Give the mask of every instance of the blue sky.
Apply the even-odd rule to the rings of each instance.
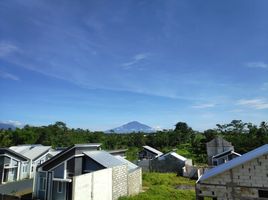
[[[121,1],[113,0],[83,1],[23,0],[2,0],[0,4],[0,84],[1,93],[0,100],[0,121],[20,124],[45,125],[59,121],[65,121],[69,127],[87,128],[91,130],[104,130],[116,127],[130,121],[136,120],[156,128],[172,128],[177,121],[184,121],[197,130],[214,128],[216,123],[227,123],[234,119],[241,119],[246,122],[259,123],[268,119],[268,0],[227,0],[223,1],[207,0],[127,0]]]

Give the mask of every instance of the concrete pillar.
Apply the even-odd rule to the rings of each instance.
[[[20,180],[20,176],[21,172],[20,174],[21,170],[21,161],[18,162],[17,171],[17,179],[16,177],[17,181]]]
[[[29,174],[29,178],[32,178],[32,160],[29,161],[30,163],[29,167],[30,166]]]
[[[67,161],[65,161],[64,164],[64,179],[67,179],[68,174],[67,173]]]

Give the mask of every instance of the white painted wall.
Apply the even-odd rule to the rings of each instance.
[[[112,169],[110,168],[108,169],[100,170],[93,173],[92,172],[93,186],[93,200],[112,200]]]
[[[100,170],[95,172],[73,177],[73,200],[112,200],[112,169],[108,169]]]
[[[73,179],[73,200],[89,200],[93,199],[91,197],[92,188],[91,187],[92,179],[92,175],[93,174],[90,173],[86,174],[78,176],[74,176]]]

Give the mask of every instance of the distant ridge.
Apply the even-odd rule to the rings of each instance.
[[[130,122],[119,127],[115,128],[105,131],[107,133],[126,133],[141,132],[148,133],[155,132],[156,130],[149,126],[141,123],[137,121],[134,121]]]
[[[0,122],[0,131],[1,129],[5,130],[12,129],[10,130],[14,130],[17,128],[12,124]]]

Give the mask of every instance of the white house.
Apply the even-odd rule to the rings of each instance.
[[[24,178],[25,174],[27,174],[27,170],[26,170],[25,166],[28,166],[29,160],[28,158],[18,153],[17,153],[10,149],[6,148],[0,148],[0,184],[4,184],[4,183],[16,181],[20,180]]]
[[[27,173],[24,173],[23,177],[21,178],[33,178],[36,170],[36,167],[41,164],[53,156],[50,154],[51,148],[51,146],[35,145],[19,145],[17,146],[13,146],[8,149],[10,149],[18,153],[27,158],[28,158],[29,162],[26,166],[26,164],[23,166],[24,170],[22,171],[27,171]]]
[[[84,144],[80,145],[74,145],[64,150],[49,160],[37,167],[37,173],[34,180],[33,197],[42,200],[70,200],[68,199],[77,200],[115,200],[122,196],[124,196],[138,193],[141,189],[141,169],[132,163],[119,156],[114,156],[104,151],[100,151],[100,144]]]

